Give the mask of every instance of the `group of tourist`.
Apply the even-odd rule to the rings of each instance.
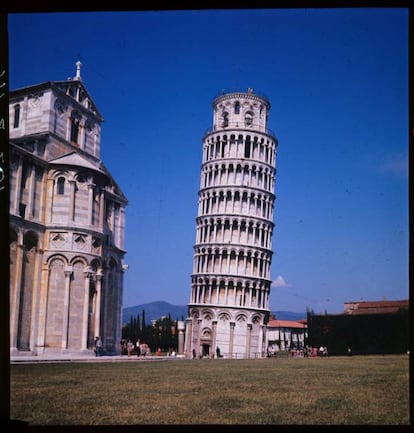
[[[290,351],[290,355],[292,358],[301,357],[307,358],[326,357],[328,356],[328,350],[326,346],[320,346],[319,348],[315,346],[308,346],[308,344],[305,348],[301,349],[291,349]]]
[[[127,338],[129,339],[122,339],[120,342],[120,354],[122,355],[126,355],[129,357],[134,354],[138,357],[142,355],[143,356],[150,355],[151,351],[147,343],[143,342],[142,342],[138,339],[135,344],[133,343],[131,339]]]
[[[328,355],[328,350],[326,346],[320,346],[318,350],[318,347],[306,346],[303,350],[303,356],[306,357],[310,358],[323,357],[327,357]]]
[[[119,344],[120,355],[126,355],[130,357],[135,354],[137,357],[149,355],[151,354],[151,350],[147,343],[142,342],[138,339],[134,345],[133,341],[129,338],[122,338]],[[102,342],[100,337],[96,337],[94,351],[96,356],[103,356],[103,347]],[[173,357],[177,356],[176,352],[173,348],[169,348],[168,355]],[[161,356],[162,353],[161,348],[158,348],[155,353],[157,356]]]
[[[292,348],[288,350],[289,356],[292,358],[306,358],[327,357],[328,355],[328,350],[326,346],[320,346],[319,348],[315,346],[307,346],[303,348]],[[267,357],[276,356],[279,351],[274,348],[274,346],[269,346],[267,353]]]

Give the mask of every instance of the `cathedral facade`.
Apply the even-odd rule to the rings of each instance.
[[[203,137],[203,150],[194,251],[193,272],[191,278],[191,291],[186,330],[185,350],[188,355],[200,357],[224,356],[230,358],[253,358],[265,356],[267,345],[266,325],[269,319],[270,270],[272,254],[273,215],[275,198],[274,191],[275,185],[277,140],[267,126],[270,104],[266,97],[255,94],[251,88],[246,92],[224,93],[213,100],[213,126]]]
[[[89,353],[93,349],[95,336],[100,336],[106,353],[117,353],[121,336],[124,259],[125,219],[126,198],[100,158],[102,118],[80,77],[81,63],[77,62],[76,76],[63,81],[43,83],[11,91],[9,95],[10,185],[10,354],[77,353]]]

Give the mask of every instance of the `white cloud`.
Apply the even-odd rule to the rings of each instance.
[[[387,162],[383,164],[381,168],[383,172],[388,173],[390,173],[396,175],[404,176],[408,175],[408,159],[405,155],[401,155],[388,160]]]
[[[292,284],[288,284],[285,280],[283,276],[279,275],[272,283],[272,287],[279,288],[290,288]]]

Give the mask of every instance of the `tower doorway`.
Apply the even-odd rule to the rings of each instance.
[[[202,344],[202,357],[209,357],[210,355],[210,345],[208,344]]]

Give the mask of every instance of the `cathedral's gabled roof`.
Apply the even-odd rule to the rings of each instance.
[[[89,111],[93,112],[97,116],[102,123],[103,117],[98,110],[90,95],[85,86],[81,80],[73,79],[69,79],[65,81],[60,81],[50,82],[51,86],[58,89],[67,95],[71,96],[75,101]],[[84,101],[87,101],[87,105],[81,101],[77,100],[77,96],[69,93],[71,88],[75,87],[79,87],[79,94],[83,94]]]
[[[98,110],[90,95],[82,81],[80,72],[81,62],[76,63],[77,68],[76,77],[68,77],[67,80],[59,81],[51,81],[29,86],[22,88],[9,91],[9,98],[11,99],[14,97],[28,94],[32,94],[43,91],[45,89],[54,89],[59,91],[68,97],[72,99],[84,109],[93,113],[101,123],[103,121],[103,117]]]
[[[23,88],[12,90],[9,91],[9,98],[11,101],[15,97],[23,96],[29,94],[35,94],[43,91],[47,89],[54,89],[69,97],[74,100],[77,104],[81,105],[84,109],[94,114],[100,122],[103,122],[103,117],[98,110],[96,106],[82,82],[69,79],[65,81],[46,82],[35,85],[28,86]],[[88,102],[86,106],[80,102],[75,99],[77,98],[68,94],[68,89],[71,87],[79,87],[85,96]]]
[[[98,171],[106,175],[109,175],[106,171],[101,168],[101,163],[96,162],[96,163],[89,160],[84,157],[76,152],[74,151],[69,153],[51,160],[49,162],[50,164],[63,165],[69,165],[74,166],[81,167],[93,170]]]

